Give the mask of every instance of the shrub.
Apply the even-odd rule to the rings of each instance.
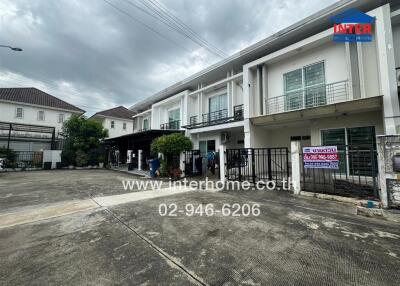
[[[172,133],[174,134],[164,135],[159,137],[154,140],[151,145],[151,151],[154,153],[162,153],[165,155],[177,155],[184,151],[192,149],[193,145],[189,138],[181,133]]]
[[[82,150],[78,150],[76,153],[76,166],[80,167],[85,166],[87,166],[88,162],[88,155],[84,152]]]

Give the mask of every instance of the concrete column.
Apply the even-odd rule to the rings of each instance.
[[[300,156],[301,146],[300,141],[292,141],[291,144],[291,163],[292,167],[291,172],[291,178],[294,192],[297,196],[300,192],[301,188],[301,163]]]
[[[266,114],[266,101],[268,97],[268,84],[267,69],[267,65],[265,64],[263,64],[262,69],[262,82],[263,86],[262,103],[262,115]]]
[[[138,150],[138,170],[142,170],[142,150]]]
[[[375,33],[377,49],[380,91],[383,96],[383,113],[385,133],[387,135],[393,135],[397,134],[399,123],[400,110],[399,105],[399,101],[397,91],[397,86],[395,65],[394,48],[391,22],[390,5],[387,4],[377,9],[376,16],[377,18],[375,26]]]
[[[228,113],[228,117],[232,116],[233,111],[232,108],[232,101],[231,96],[232,98],[231,88],[232,84],[231,81],[228,81],[227,84],[227,105]],[[231,75],[231,73],[229,72],[227,72],[227,77],[228,79]]]
[[[184,173],[185,169],[185,156],[183,151],[180,155],[180,168],[182,172],[181,177],[183,177],[187,174]]]
[[[378,178],[379,188],[380,186],[379,194],[382,204],[384,208],[388,208],[388,200],[387,187],[386,180],[385,159],[385,137],[383,136],[378,136],[376,142],[377,146],[378,160]]]
[[[225,172],[226,167],[225,164],[225,159],[226,153],[225,155],[226,147],[225,145],[220,145],[219,148],[219,159],[220,177],[220,181],[224,182],[226,181]]]

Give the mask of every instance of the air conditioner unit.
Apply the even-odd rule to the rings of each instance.
[[[397,85],[399,88],[400,86],[400,68],[396,70]]]
[[[222,132],[221,135],[221,142],[222,144],[228,142],[229,140],[229,133],[225,132]]]

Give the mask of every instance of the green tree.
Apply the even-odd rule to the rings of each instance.
[[[154,139],[151,145],[151,151],[154,153],[161,153],[164,155],[164,159],[161,163],[160,167],[160,171],[163,176],[168,175],[175,177],[179,177],[181,170],[179,170],[179,165],[174,167],[173,163],[174,163],[173,159],[174,155],[180,155],[181,152],[186,151],[192,149],[193,145],[190,139],[181,133],[174,133],[169,135],[164,135]]]
[[[63,134],[65,138],[65,144],[61,155],[63,164],[66,165],[79,165],[86,164],[90,154],[92,154],[94,150],[99,150],[101,140],[108,136],[108,131],[104,129],[101,123],[95,120],[87,118],[83,116],[70,116],[72,117],[63,124]]]

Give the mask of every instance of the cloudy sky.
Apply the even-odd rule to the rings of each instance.
[[[34,86],[82,108],[91,114],[97,111],[119,105],[129,106],[178,81],[218,61],[219,57],[182,35],[146,13],[155,13],[144,5],[149,5],[149,0],[0,0],[0,43],[23,48],[24,52],[13,52],[5,48],[0,49],[0,87]],[[337,1],[338,0],[214,0],[150,0],[164,6],[200,36],[225,53],[229,55],[276,32],[281,29]]]

